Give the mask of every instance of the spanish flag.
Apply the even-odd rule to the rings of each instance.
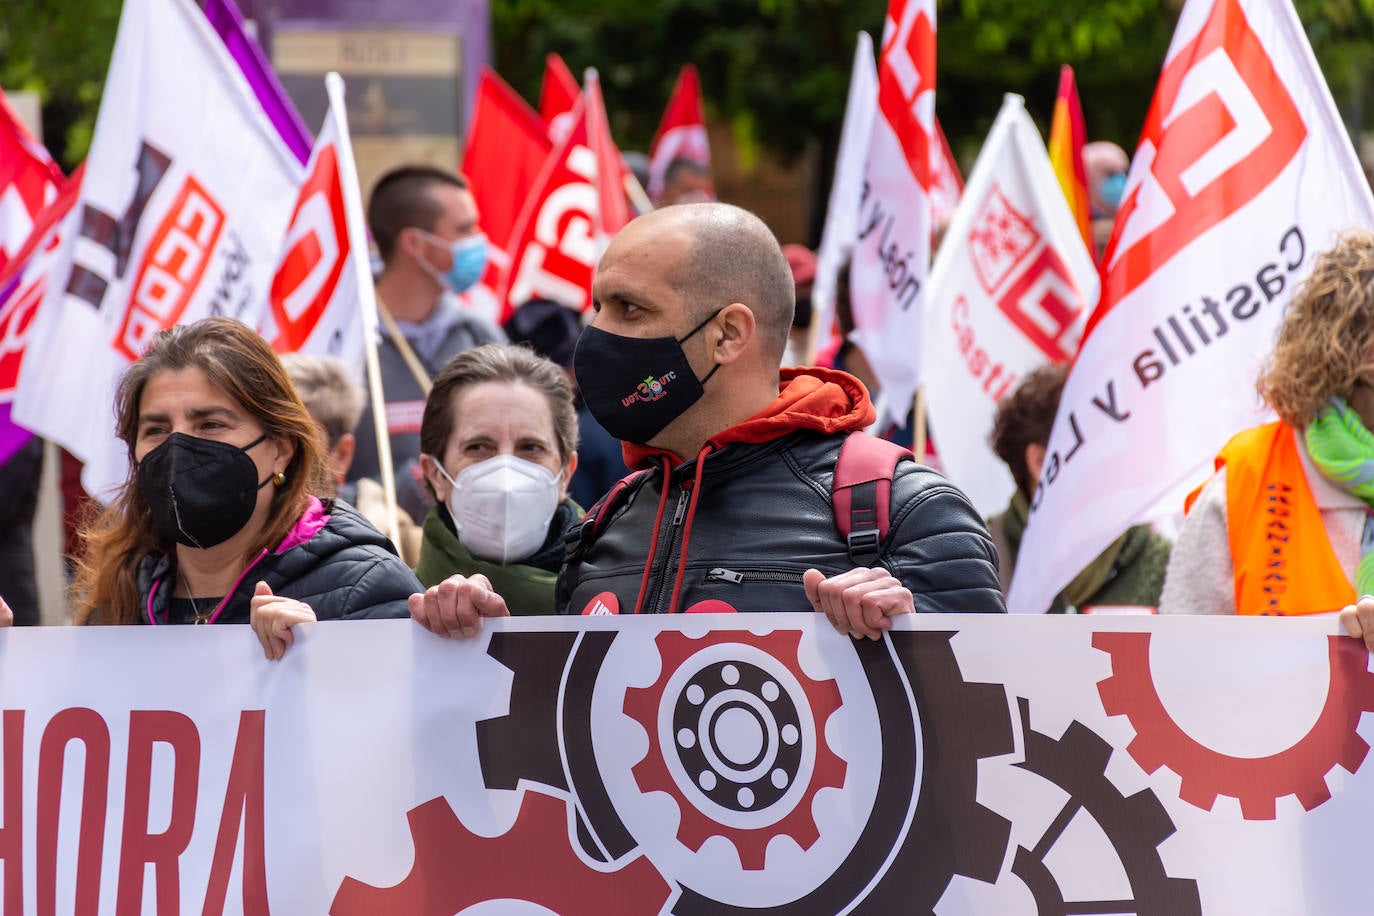
[[[1049,135],[1048,153],[1056,175],[1089,252],[1095,251],[1091,232],[1089,199],[1082,157],[1082,152],[1086,137],[1083,115],[1072,68],[1063,64]]]

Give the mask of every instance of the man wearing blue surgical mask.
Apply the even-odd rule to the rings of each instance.
[[[418,472],[420,424],[430,378],[454,356],[480,344],[506,342],[505,334],[474,305],[473,296],[486,268],[489,244],[480,229],[478,209],[465,177],[429,165],[402,166],[382,176],[374,186],[368,208],[368,224],[384,266],[375,283],[383,322],[379,358],[399,506],[414,518],[423,518],[430,506]],[[380,474],[373,414],[369,403],[356,432],[357,448],[350,478],[376,477]]]
[[[1108,141],[1095,141],[1084,146],[1082,152],[1085,175],[1089,193],[1095,253],[1099,259],[1110,237],[1115,218],[1125,191],[1129,167],[1129,158],[1124,150],[1116,144]]]

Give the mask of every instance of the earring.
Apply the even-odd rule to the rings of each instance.
[[[275,486],[278,487],[285,485],[287,478],[283,471],[278,471],[274,473],[272,480]]]

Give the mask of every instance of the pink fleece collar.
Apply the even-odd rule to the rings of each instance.
[[[315,495],[309,495],[307,507],[274,553],[279,554],[308,541],[326,526],[332,515],[325,510],[322,502]]]

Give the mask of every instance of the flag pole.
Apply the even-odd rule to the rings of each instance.
[[[913,408],[913,455],[918,463],[925,464],[925,460],[927,437],[927,430],[925,414],[925,406],[926,394],[924,384],[918,386],[915,394]]]
[[[344,82],[338,73],[332,71],[325,76],[326,89],[339,131],[339,166],[351,258],[357,277],[360,312],[364,327],[366,373],[374,423],[386,515],[386,533],[397,550],[401,550],[393,460],[386,424],[386,413],[377,348],[378,309],[374,284],[364,256],[367,248],[360,188],[353,155],[344,99]]]

